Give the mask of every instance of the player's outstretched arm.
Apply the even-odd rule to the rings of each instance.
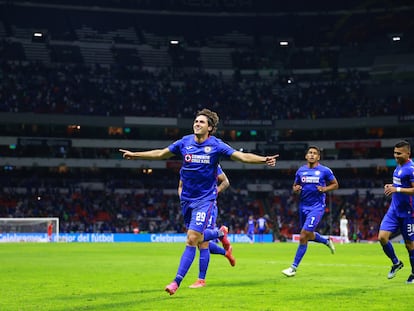
[[[247,153],[239,151],[235,151],[232,155],[231,158],[232,160],[239,161],[244,163],[257,164],[266,164],[269,166],[275,166],[276,164],[277,159],[279,156],[278,154],[270,156],[261,156],[251,153]]]
[[[134,152],[127,150],[123,149],[119,149],[119,150],[122,154],[123,158],[130,160],[138,159],[149,160],[160,160],[167,159],[173,156],[174,154],[170,152],[171,151],[167,148],[163,148],[165,149],[156,149],[145,151],[138,152]]]

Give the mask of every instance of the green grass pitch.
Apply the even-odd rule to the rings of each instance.
[[[110,243],[6,243],[0,245],[0,311],[87,310],[152,310],[259,310],[263,311],[278,310],[354,310],[412,310],[411,296],[414,291],[414,285],[404,284],[411,270],[404,244],[395,244],[396,252],[405,263],[405,267],[390,281],[386,277],[391,265],[378,243],[368,244],[336,244],[337,252],[331,256],[329,249],[322,245],[311,243],[295,277],[288,278],[281,274],[282,270],[290,265],[297,247],[296,243],[252,244],[233,244],[237,264],[232,268],[226,259],[219,255],[212,255],[205,288],[197,289],[187,288],[197,279],[198,267],[198,255],[177,293],[171,297],[163,289],[175,276],[179,259],[184,248],[184,244]]]

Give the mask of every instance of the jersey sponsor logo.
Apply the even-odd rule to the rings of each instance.
[[[191,154],[187,154],[183,156],[185,157],[184,158],[185,162],[191,163],[195,163],[210,164],[210,156],[208,155],[199,155]]]
[[[315,184],[319,183],[319,177],[317,176],[303,176],[301,179],[302,183],[317,183]]]

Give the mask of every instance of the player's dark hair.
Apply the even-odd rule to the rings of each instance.
[[[397,142],[394,147],[397,148],[407,147],[410,150],[411,149],[410,144],[408,141],[404,140]]]
[[[207,117],[209,126],[213,127],[212,128],[212,130],[210,132],[210,134],[214,134],[216,131],[218,126],[219,120],[217,113],[205,108],[197,112],[196,117],[203,115]]]
[[[321,150],[318,146],[314,145],[310,145],[306,150],[306,153],[308,153],[310,149],[313,149],[317,150],[319,155],[321,155]]]

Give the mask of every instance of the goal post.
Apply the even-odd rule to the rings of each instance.
[[[46,217],[44,218],[0,218],[0,242],[59,242],[59,218],[55,217]]]

